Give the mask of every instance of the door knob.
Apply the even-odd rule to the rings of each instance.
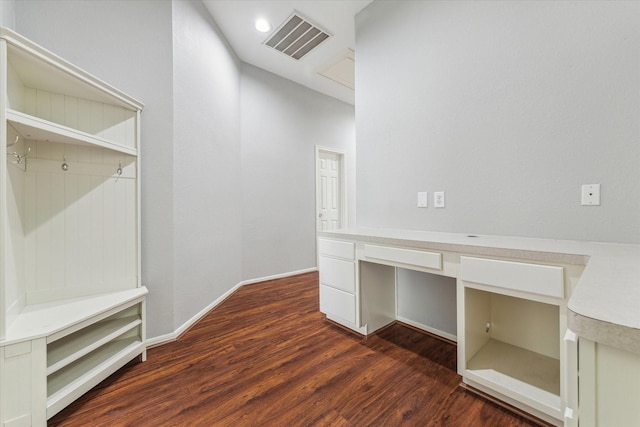
[[[323,214],[321,213],[319,213],[319,218],[322,218]]]

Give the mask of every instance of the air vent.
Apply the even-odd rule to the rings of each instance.
[[[331,36],[329,34],[311,23],[296,12],[267,39],[264,44],[281,52],[297,60],[300,59]]]

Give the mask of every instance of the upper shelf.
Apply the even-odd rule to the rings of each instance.
[[[0,97],[0,119],[8,121],[15,131],[26,139],[100,147],[135,156],[139,143],[139,129],[138,124],[142,103],[88,73],[11,30],[0,27],[0,72],[0,77],[6,78],[6,90]]]
[[[15,130],[25,139],[41,141],[47,141],[68,144],[96,146],[106,148],[119,152],[135,156],[138,151],[134,148],[115,143],[66,126],[60,125],[46,120],[13,110],[6,110],[6,116],[8,121]]]
[[[43,90],[54,93],[59,93],[85,99],[119,106],[133,111],[141,110],[143,106],[141,102],[119,90],[87,72],[18,34],[4,27],[0,27],[0,39],[7,42],[7,57],[8,61],[19,76],[25,86]]]

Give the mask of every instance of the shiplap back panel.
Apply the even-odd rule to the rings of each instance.
[[[6,98],[7,104],[7,108],[9,108],[20,111],[24,111],[24,87],[20,79],[18,74],[12,66],[8,63],[7,70],[7,94]]]
[[[136,186],[133,158],[101,148],[28,141],[32,146],[33,158],[24,175],[24,211],[25,267],[27,304],[49,301],[53,295],[70,297],[135,287],[137,283],[136,210]],[[119,163],[129,165],[128,173],[121,176],[114,175]],[[87,173],[89,169],[102,170],[113,170],[114,176]],[[62,171],[63,157],[69,164],[69,170]],[[78,172],[73,171],[76,165],[86,166]],[[57,163],[60,167],[51,167]]]
[[[9,80],[13,83],[7,86],[12,89],[7,94],[8,104],[12,109],[62,125],[70,127],[121,145],[137,149],[136,135],[136,112],[117,106],[67,95],[58,94],[35,88],[26,87],[22,85],[16,72],[9,68],[8,73]]]
[[[24,306],[25,302],[25,275],[24,230],[22,218],[24,209],[24,170],[21,165],[14,165],[9,157],[7,167],[6,199],[7,203],[7,248],[5,268],[5,311],[7,315],[7,324],[10,324]],[[9,150],[21,153],[25,151],[23,141],[11,146]],[[9,129],[8,140],[13,141],[16,134]]]

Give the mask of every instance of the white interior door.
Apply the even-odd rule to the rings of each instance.
[[[317,226],[318,231],[327,230],[332,230],[341,228],[343,222],[342,219],[342,162],[343,156],[337,153],[319,150],[317,157]]]

